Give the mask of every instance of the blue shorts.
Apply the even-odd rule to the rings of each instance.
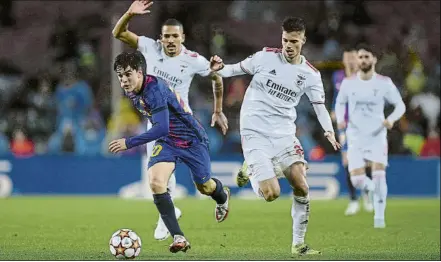
[[[148,165],[148,169],[157,163],[164,162],[171,162],[178,163],[176,162],[181,161],[188,166],[191,172],[193,181],[197,184],[203,184],[207,182],[211,177],[211,163],[209,154],[209,150],[207,144],[203,143],[195,143],[189,148],[181,148],[170,145],[162,141],[157,141],[154,146]]]

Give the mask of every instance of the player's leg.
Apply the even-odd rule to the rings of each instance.
[[[298,140],[294,136],[293,138],[280,140],[278,143],[281,147],[291,143],[292,146],[287,148],[279,153],[277,157],[278,164],[282,170],[293,190],[293,201],[291,209],[291,214],[293,222],[292,243],[291,251],[293,255],[309,255],[322,254],[319,251],[311,249],[305,242],[305,237],[309,220],[310,207],[309,188],[306,179],[306,167],[307,163],[304,158],[304,152]]]
[[[248,163],[247,170],[249,180],[255,194],[269,202],[273,201],[279,197],[280,193],[280,186],[274,170],[274,165],[271,160],[272,152],[274,151],[274,147],[269,138],[257,134],[255,135],[242,135],[242,145],[245,162],[243,163]]]
[[[163,220],[162,219],[160,213],[159,216],[157,224],[154,233],[154,238],[161,241],[167,239],[170,235],[170,234]],[[172,199],[173,199],[173,194],[175,190],[176,184],[176,179],[174,175],[174,169],[173,172],[171,176],[170,177],[167,187],[168,192],[169,192]],[[156,151],[160,148],[155,148],[155,143],[154,141],[149,143],[146,146],[148,159],[150,159],[151,158],[153,153],[158,154],[160,153]],[[175,207],[175,213],[178,220],[181,216],[182,212],[179,208]],[[152,127],[149,121],[148,128],[148,129]]]
[[[386,179],[386,168],[385,164],[373,162],[372,165],[372,177],[375,184],[375,190],[373,195],[374,209],[374,228],[385,228],[385,214],[386,204],[388,189]]]
[[[381,140],[373,144],[369,154],[365,157],[373,163],[371,164],[372,170],[372,178],[375,185],[375,190],[373,195],[374,209],[374,228],[383,228],[386,226],[385,221],[385,216],[386,202],[388,190],[386,179],[386,167],[388,164],[388,154],[387,141],[385,137],[384,140]]]
[[[371,192],[368,194],[372,194],[374,189],[374,184],[371,179],[366,176],[365,168],[367,164],[363,153],[363,149],[359,147],[350,145],[349,144],[347,157],[348,159],[348,166],[350,174],[350,178],[352,183],[355,188],[364,191]]]
[[[363,200],[363,204],[365,211],[369,212],[373,212],[374,211],[373,202],[372,204],[373,199],[369,196],[369,191],[363,191],[361,192]],[[368,164],[365,169],[366,176],[370,179],[372,180],[372,168],[370,164]]]
[[[347,145],[346,142],[343,146],[341,151],[342,163],[343,166],[345,171],[346,179],[350,201],[346,210],[345,211],[345,215],[352,215],[356,214],[359,210],[359,202],[357,197],[357,193],[355,188],[352,184],[352,183],[348,167],[347,152]]]
[[[223,186],[220,180],[211,177],[211,164],[208,147],[205,143],[198,143],[185,150],[181,150],[182,152],[179,156],[182,160],[189,168],[191,172],[193,180],[197,188],[200,193],[211,197],[216,202],[215,215],[216,222],[222,222],[227,218],[229,210],[229,202],[230,192],[229,188]]]
[[[156,143],[154,152],[153,152],[149,161],[149,181],[151,190],[152,190],[154,202],[160,214],[162,220],[171,235],[174,239],[173,243],[170,245],[169,250],[174,253],[181,251],[185,252],[190,248],[190,244],[186,239],[180,228],[176,215],[174,204],[168,191],[167,186],[171,173],[174,172],[176,159],[174,148],[165,143]]]

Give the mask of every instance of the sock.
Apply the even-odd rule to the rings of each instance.
[[[363,175],[351,175],[350,179],[354,187],[361,190],[365,190],[372,191],[374,190],[375,186],[372,180],[368,178],[365,174],[361,174]]]
[[[292,207],[291,211],[291,215],[293,220],[293,245],[303,244],[304,242],[306,232],[309,218],[310,208],[309,195],[305,197],[296,196],[294,195]]]
[[[250,176],[250,181],[252,188],[256,195],[260,198],[264,198],[264,196],[261,190],[260,191],[259,182],[256,180],[255,180],[253,176]]]
[[[177,220],[176,217],[174,205],[171,198],[170,194],[167,192],[166,193],[158,194],[153,194],[154,202],[159,212],[164,223],[172,236],[176,235],[180,235],[184,236],[184,235],[180,228]]]
[[[216,201],[217,204],[221,205],[227,202],[227,195],[223,189],[222,182],[215,178],[211,178],[216,182],[216,187],[214,191],[211,195],[212,199]]]
[[[350,198],[352,201],[356,201],[357,199],[356,188],[354,187],[352,183],[350,174],[347,166],[346,165],[345,170],[347,183],[348,187],[348,191]]]
[[[374,219],[384,219],[388,189],[386,181],[386,174],[384,170],[376,170],[372,172],[372,174],[373,180],[375,184],[375,189],[373,197],[374,207]]]
[[[172,198],[176,197],[175,196],[176,184],[176,180],[175,173],[173,172],[170,177],[169,182],[168,180],[167,190]]]

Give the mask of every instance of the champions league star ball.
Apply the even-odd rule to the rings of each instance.
[[[141,240],[139,236],[133,231],[129,229],[120,229],[113,234],[109,242],[110,250],[113,256],[120,259],[123,258],[134,258],[140,255],[141,249]]]

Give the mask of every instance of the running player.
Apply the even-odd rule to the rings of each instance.
[[[121,87],[137,109],[152,122],[153,126],[147,132],[137,136],[110,141],[109,152],[116,153],[156,140],[148,167],[150,187],[153,194],[154,202],[168,230],[175,240],[170,246],[170,251],[174,253],[181,251],[185,252],[190,246],[179,226],[176,216],[173,202],[167,188],[168,180],[175,169],[176,161],[182,161],[191,169],[192,178],[199,192],[212,197],[216,202],[215,216],[216,222],[222,222],[227,218],[229,207],[228,207],[230,192],[227,187],[223,187],[221,182],[215,178],[211,178],[211,166],[208,148],[208,138],[206,132],[200,124],[192,115],[182,98],[162,79],[145,73],[146,65],[145,59],[141,52],[137,51],[133,53],[125,52],[117,56],[114,63],[114,69],[117,74]]]
[[[335,103],[338,93],[340,89],[341,83],[345,77],[349,77],[357,72],[358,68],[358,60],[357,51],[355,47],[354,48],[350,48],[344,51],[343,55],[343,59],[344,69],[335,71],[332,76],[332,81],[334,85],[333,100],[333,111],[331,116],[335,122]],[[347,146],[346,139],[345,130],[338,130],[338,135],[339,141],[342,146],[341,151],[342,163],[345,170],[347,184],[349,193],[350,201],[344,215],[355,215],[359,210],[359,203],[356,190],[351,181],[347,161]],[[367,191],[362,191],[363,201],[365,210],[369,212],[373,212],[373,206],[371,200],[368,196]],[[369,178],[371,177],[370,167],[366,168],[366,173]],[[345,119],[347,121],[348,114],[346,108]]]
[[[280,194],[280,186],[277,177],[286,177],[293,189],[293,202],[291,212],[293,223],[293,239],[291,251],[293,255],[305,255],[320,254],[320,252],[312,249],[304,242],[309,218],[309,209],[310,205],[309,188],[306,179],[306,173],[307,163],[304,158],[304,153],[299,141],[295,136],[296,132],[295,122],[296,118],[295,106],[299,103],[301,96],[306,93],[314,108],[325,135],[336,151],[341,145],[336,141],[330,116],[324,104],[325,96],[320,72],[311,65],[301,53],[302,47],[306,40],[305,35],[305,22],[300,18],[289,17],[283,21],[282,30],[282,48],[266,48],[250,56],[241,62],[233,65],[224,65],[221,58],[217,56],[211,57],[212,69],[217,71],[223,77],[228,77],[247,74],[254,75],[246,92],[241,110],[240,121],[240,130],[245,161],[242,170],[238,176],[238,185],[243,186],[250,180],[255,193],[269,202],[278,198]]]
[[[149,62],[147,65],[147,73],[163,79],[180,94],[184,102],[188,107],[188,95],[191,82],[195,75],[208,76],[212,77],[212,82],[214,97],[214,111],[212,118],[211,127],[216,123],[221,127],[224,136],[228,128],[228,121],[222,111],[223,85],[222,78],[216,74],[211,73],[208,60],[195,52],[189,51],[183,44],[185,37],[182,24],[175,19],[168,19],[162,26],[160,39],[156,41],[145,36],[140,36],[128,30],[128,22],[134,16],[150,13],[149,7],[154,3],[150,1],[143,0],[141,1],[134,1],[124,15],[119,19],[112,32],[115,38],[142,52]],[[154,234],[154,238],[158,240],[163,240],[169,237],[169,233],[160,217],[159,218]],[[176,185],[176,179],[173,172],[167,188],[173,196]],[[154,141],[147,144],[147,154],[150,158],[153,149]],[[181,212],[177,207],[176,213],[180,218]],[[148,130],[152,124],[148,121]]]
[[[393,125],[405,112],[405,105],[396,87],[390,78],[375,73],[376,56],[370,47],[363,45],[358,48],[359,72],[343,80],[337,98],[335,111],[339,130],[345,128],[348,146],[348,166],[352,183],[357,189],[373,191],[374,215],[374,228],[385,228],[385,213],[387,193],[386,174],[386,168],[388,161],[387,129],[391,129]],[[384,115],[385,101],[395,105],[394,110],[386,119]],[[369,165],[372,169],[372,180],[365,175],[365,168]],[[348,103],[348,113],[349,117],[347,126],[345,119],[345,107]]]

